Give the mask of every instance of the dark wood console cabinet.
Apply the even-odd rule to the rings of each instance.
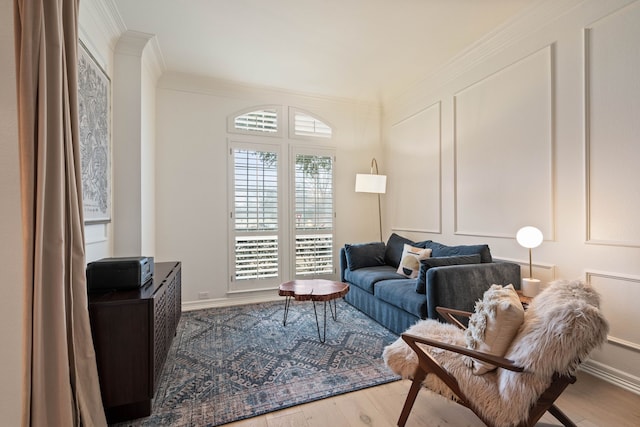
[[[155,393],[166,357],[177,328],[181,313],[181,262],[161,262],[155,264],[153,280],[142,288],[130,291],[115,291],[99,294],[89,294],[89,312],[102,398],[108,423],[112,423],[150,415],[152,399]]]

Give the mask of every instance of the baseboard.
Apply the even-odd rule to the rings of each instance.
[[[640,378],[626,373],[593,360],[589,360],[581,365],[580,370],[590,374],[598,378],[636,394],[640,395]]]
[[[213,308],[240,305],[273,301],[282,301],[284,305],[284,299],[277,295],[270,296],[260,295],[245,295],[245,296],[229,298],[210,299],[184,302],[182,304],[182,311],[190,311]]]

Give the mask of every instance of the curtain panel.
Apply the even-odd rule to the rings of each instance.
[[[27,357],[24,367],[25,392],[22,425],[41,426],[106,426],[102,405],[89,320],[85,272],[84,236],[80,170],[77,94],[78,0],[14,0],[14,24],[15,28],[19,134],[25,271],[24,279],[26,308],[25,353]]]

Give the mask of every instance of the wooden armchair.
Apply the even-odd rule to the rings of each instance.
[[[414,378],[398,422],[399,427],[405,425],[420,389],[424,386],[469,408],[488,426],[534,426],[547,410],[565,426],[576,426],[554,403],[567,386],[575,382],[574,374],[581,361],[585,359],[592,349],[604,343],[609,326],[599,311],[599,297],[591,287],[579,281],[559,281],[552,284],[534,299],[525,315],[523,323],[503,358],[465,347],[464,326],[457,317],[470,317],[472,313],[438,307],[438,312],[449,324],[429,320],[423,321],[411,328],[395,343],[385,349],[385,361],[396,372],[406,377]],[[469,358],[489,363],[498,368],[482,375],[474,375],[469,366]],[[406,344],[411,350],[402,348]],[[408,374],[413,366],[413,374]]]

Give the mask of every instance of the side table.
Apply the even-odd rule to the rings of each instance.
[[[309,280],[296,280],[284,283],[279,286],[279,296],[286,296],[283,325],[286,326],[287,317],[290,304],[292,298],[298,301],[306,301],[311,300],[313,304],[319,340],[323,344],[326,339],[326,319],[327,315],[326,310],[327,302],[329,302],[331,313],[334,320],[337,320],[337,299],[347,294],[349,290],[349,285],[345,283],[321,279],[313,279]],[[324,302],[323,335],[320,334],[319,322],[315,302]],[[333,307],[331,307],[331,301],[333,301]]]

